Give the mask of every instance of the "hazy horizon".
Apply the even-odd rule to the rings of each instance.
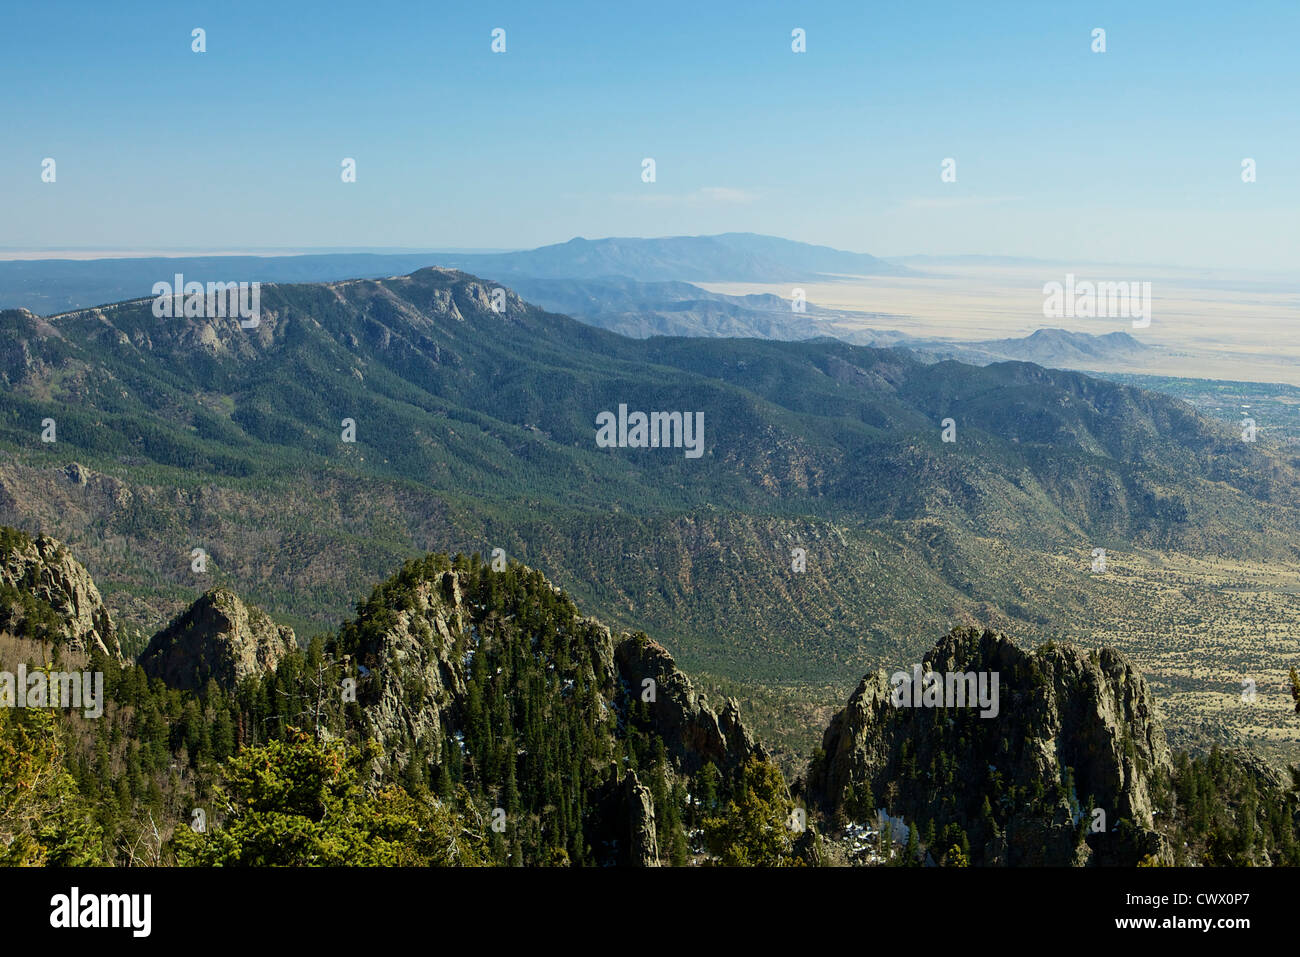
[[[242,247],[176,246],[128,247],[70,245],[47,247],[0,246],[0,262],[16,261],[219,257],[223,256],[271,258],[295,256],[334,255],[487,255],[530,251],[535,249],[562,245],[575,240],[644,240],[678,238],[707,238],[706,234],[673,236],[576,236],[528,247],[345,246],[300,244],[281,246],[246,246]],[[1185,263],[1104,259],[1089,260],[1042,256],[1022,256],[996,252],[892,253],[863,249],[836,247],[829,243],[801,240],[774,234],[756,234],[871,256],[885,261],[900,264],[917,263],[919,272],[927,261],[940,265],[987,264],[1087,267],[1107,266],[1172,270],[1198,273],[1213,272],[1244,276],[1291,276],[1300,273],[1300,262],[1289,267],[1249,266],[1225,266],[1208,263]]]
[[[740,19],[725,10],[668,2],[647,17],[586,2],[562,19],[523,4],[423,10],[379,0],[341,31],[315,5],[236,2],[217,10],[174,10],[134,1],[101,8],[65,2],[10,12],[0,42],[9,93],[0,110],[11,148],[0,155],[4,192],[0,247],[27,249],[190,249],[307,248],[528,249],[576,236],[663,236],[755,232],[888,257],[986,255],[1092,262],[1170,263],[1192,268],[1289,269],[1300,257],[1300,133],[1274,119],[1292,112],[1300,84],[1292,65],[1300,10],[1281,1],[1256,4],[1248,15],[1163,2],[1136,9],[1108,1],[1083,11],[1012,2],[988,9],[941,2],[921,17],[907,9],[867,10],[844,2],[806,11],[758,1]],[[356,182],[343,182],[341,165],[354,159]],[[492,52],[494,29],[504,30],[505,52]],[[646,158],[655,160],[655,181],[642,181]],[[1255,182],[1241,178],[1246,159],[1257,165]],[[204,52],[191,49],[195,29],[204,29]],[[794,30],[803,30],[805,52],[792,50]],[[55,160],[55,181],[42,179],[46,159]],[[1105,30],[1105,52],[1094,52],[1097,29]]]

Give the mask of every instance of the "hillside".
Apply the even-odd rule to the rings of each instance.
[[[1154,693],[1132,661],[1116,650],[1049,643],[1032,650],[989,630],[957,628],[941,638],[920,660],[865,675],[845,706],[833,716],[796,791],[823,816],[827,858],[859,864],[889,861],[904,843],[903,861],[916,864],[1030,867],[1178,865],[1249,866],[1300,864],[1295,801],[1300,769],[1292,765],[1285,780],[1248,753],[1218,750],[1198,759],[1169,749]]]
[[[0,764],[8,772],[0,796],[0,863],[219,864],[444,864],[656,866],[739,853],[765,839],[718,818],[741,789],[783,822],[792,806],[784,782],[729,700],[716,713],[663,648],[641,633],[617,633],[582,615],[564,593],[538,573],[513,563],[497,571],[473,559],[433,555],[409,562],[357,604],[357,617],[301,651],[288,631],[226,590],[209,591],[152,640],[136,664],[71,645],[80,623],[72,608],[50,612],[48,633],[28,638],[9,611],[41,596],[40,573],[72,559],[50,552],[16,598],[0,592],[0,671],[7,675],[69,653],[102,673],[105,693],[91,721],[71,711],[4,708],[0,716]],[[800,837],[792,831],[769,847],[792,863]],[[186,826],[195,807],[204,809],[201,829]]]
[[[730,698],[717,711],[662,646],[641,632],[616,632],[582,613],[563,590],[525,566],[432,554],[410,561],[356,604],[356,615],[299,650],[286,629],[227,590],[205,592],[132,663],[71,643],[80,626],[75,609],[50,606],[46,632],[33,636],[0,624],[0,695],[9,694],[11,674],[52,661],[98,672],[103,680],[93,715],[72,707],[0,709],[0,863],[224,866],[433,865],[575,866],[920,864],[1042,866],[1195,862],[1209,865],[1300,864],[1295,787],[1250,756],[1213,751],[1205,760],[1170,754],[1144,677],[1122,654],[1048,645],[1026,653],[1006,636],[957,628],[913,667],[930,674],[901,699],[899,675],[869,674],[824,730],[822,744],[793,792]],[[11,608],[39,597],[43,574],[73,560],[56,541],[41,539],[49,547],[13,595],[0,593],[0,622],[13,623]],[[968,676],[969,698],[954,690]]]
[[[1178,641],[1219,606],[1208,586],[1193,580],[1172,591],[1157,581],[1165,555],[1190,554],[1244,562],[1295,562],[1300,483],[1292,459],[1164,396],[1024,363],[923,363],[903,353],[827,341],[792,343],[690,338],[627,339],[539,309],[508,293],[502,314],[492,310],[492,282],[431,268],[397,279],[262,288],[262,324],[248,331],[227,320],[156,320],[148,299],[42,319],[18,310],[0,314],[0,443],[11,456],[0,468],[0,520],[68,540],[98,576],[109,606],[138,632],[155,632],[187,605],[194,592],[225,584],[307,636],[346,614],[351,588],[432,547],[519,559],[557,578],[613,627],[652,630],[685,666],[748,682],[850,686],[863,660],[922,650],[919,637],[965,621],[1045,639],[1129,622],[1139,631],[1151,625],[1151,593],[1189,601],[1169,610]],[[596,415],[619,408],[702,412],[705,439],[698,460],[677,449],[598,448]],[[1092,550],[1107,548],[1113,574],[1092,573]],[[40,442],[42,419],[57,420],[57,443]],[[205,573],[191,571],[195,547],[209,556]],[[356,443],[341,442],[344,418],[355,421]],[[954,419],[956,442],[942,442],[942,421]],[[1281,595],[1276,615],[1291,616],[1295,600]]]
[[[828,334],[819,322],[831,314],[813,304],[806,304],[804,313],[793,312],[790,300],[769,294],[736,296],[714,293],[685,282],[643,282],[627,279],[518,279],[511,280],[511,287],[524,298],[544,308],[626,336],[644,338],[654,335],[804,340]],[[846,341],[861,341],[846,335],[836,335]]]
[[[1047,367],[1068,369],[1099,370],[1138,361],[1159,351],[1158,347],[1142,343],[1124,331],[1096,335],[1059,329],[1043,328],[1023,337],[953,343],[934,341],[918,342],[915,347],[940,357],[976,364],[1010,360],[1031,362]]]
[[[908,678],[901,686],[883,671],[864,677],[846,707],[833,718],[808,778],[811,797],[833,815],[875,805],[871,796],[880,795],[892,812],[940,833],[957,824],[970,843],[972,862],[1066,866],[1098,860],[1132,866],[1149,854],[1172,862],[1172,851],[1155,830],[1154,782],[1172,766],[1153,695],[1130,661],[1108,649],[1087,655],[1069,647],[1047,646],[1029,655],[1005,637],[968,629],[946,635],[920,662],[921,682],[914,681],[911,665],[899,668]],[[1094,808],[1111,824],[1095,834],[1090,831]],[[938,688],[935,707],[922,706],[929,680]],[[976,677],[969,687],[948,678],[952,675]],[[998,676],[998,685],[987,687],[988,676]],[[943,696],[960,692],[959,704]],[[898,707],[899,688],[908,693]]]

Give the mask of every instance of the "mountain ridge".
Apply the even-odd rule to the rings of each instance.
[[[890,265],[869,255],[752,234],[731,233],[715,236],[590,240],[579,238],[534,249],[499,253],[342,253],[283,256],[195,256],[76,260],[0,260],[0,308],[28,308],[41,315],[54,314],[147,296],[157,281],[171,281],[176,272],[198,282],[257,281],[271,283],[336,282],[358,277],[376,279],[405,274],[433,265],[491,274],[499,280],[521,277],[570,279],[621,276],[634,280],[715,279],[721,281],[766,281],[789,278],[808,280],[833,273],[908,274],[906,267]]]
[[[1106,602],[1141,603],[1090,570],[1092,549],[1166,549],[1293,561],[1300,494],[1295,463],[1267,442],[1246,446],[1232,429],[1163,396],[1026,363],[925,363],[903,353],[828,341],[792,343],[674,338],[630,340],[532,306],[508,291],[500,313],[492,307],[495,284],[455,271],[428,269],[398,279],[265,287],[260,327],[246,331],[230,320],[159,320],[144,300],[44,319],[13,310],[0,314],[0,442],[12,454],[0,467],[0,521],[57,531],[105,573],[103,586],[139,629],[152,632],[182,610],[188,589],[226,584],[307,635],[338,620],[347,588],[436,545],[468,554],[500,550],[563,581],[613,628],[648,628],[689,669],[749,680],[848,684],[854,664],[961,621],[1046,639],[1096,620]],[[623,404],[630,409],[703,411],[706,453],[697,462],[674,450],[597,448],[595,418]],[[188,561],[195,546],[210,555],[208,578],[196,579]],[[58,443],[40,443],[36,426],[47,417],[58,421]],[[341,442],[344,418],[355,420],[357,442]],[[806,571],[791,570],[795,548],[806,551]],[[951,416],[957,442],[941,438]]]

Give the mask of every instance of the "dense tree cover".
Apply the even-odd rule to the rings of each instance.
[[[543,657],[528,642],[505,639],[476,654],[462,730],[448,735],[440,749],[386,780],[373,777],[374,747],[356,739],[354,706],[318,696],[318,687],[343,673],[318,638],[261,680],[227,693],[212,683],[199,694],[170,690],[132,665],[120,668],[97,657],[91,664],[108,675],[106,712],[98,721],[51,709],[0,709],[0,864],[596,864],[608,856],[588,827],[599,809],[588,803],[625,768],[634,769],[653,794],[661,859],[681,866],[704,852],[722,864],[778,866],[799,860],[785,783],[776,767],[753,759],[730,782],[709,763],[696,775],[681,775],[666,756],[663,740],[647,732],[641,702],[627,702],[612,731],[572,704],[595,690],[557,685],[546,665],[560,654],[558,627]],[[1260,781],[1224,751],[1201,757],[1177,754],[1173,775],[1157,777],[1157,824],[1169,834],[1178,863],[1300,865],[1300,772],[1281,789]],[[971,836],[997,832],[1000,804],[983,796],[973,818],[943,816],[912,822],[914,850],[893,858],[904,865],[926,851],[943,866],[971,863]],[[902,760],[941,793],[956,787],[956,760],[928,754],[922,770],[909,746]],[[846,819],[868,819],[876,802],[864,788]],[[190,830],[194,809],[205,810],[205,834]],[[490,826],[495,808],[504,809],[506,826],[500,833]],[[904,778],[880,802],[898,803]],[[1074,786],[1068,776],[1058,787],[1062,797]]]
[[[0,631],[16,637],[45,641],[52,641],[60,634],[64,626],[62,617],[49,604],[25,589],[16,588],[7,582],[0,581]]]
[[[617,682],[603,686],[592,629],[569,599],[538,574],[513,564],[497,572],[477,557],[432,555],[407,565],[357,606],[358,617],[334,635],[318,635],[262,676],[227,690],[210,681],[200,692],[180,691],[95,651],[87,667],[105,673],[105,710],[98,720],[74,712],[21,710],[1,726],[13,782],[23,768],[43,785],[40,794],[6,790],[5,825],[27,836],[7,845],[11,856],[26,863],[193,864],[417,864],[588,865],[614,861],[621,832],[609,819],[612,789],[630,769],[654,796],[657,846],[665,863],[688,864],[698,850],[689,836],[733,806],[750,816],[758,805],[784,796],[784,783],[774,766],[751,786],[742,774],[740,791],[710,763],[691,776],[678,769],[652,725],[647,705]],[[436,740],[394,744],[410,756],[403,766],[380,761],[376,743],[365,740],[360,702],[339,694],[343,680],[360,678],[356,654],[412,603],[422,582],[455,569],[472,613],[472,639],[459,634],[454,654],[465,662],[465,693],[450,711],[445,735]],[[424,691],[410,674],[410,702],[421,703]],[[733,824],[728,843],[743,845],[743,829]],[[41,643],[57,660],[60,646]]]
[[[724,866],[790,866],[803,863],[795,852],[795,843],[799,830],[792,826],[791,816],[795,807],[789,797],[779,769],[771,763],[752,758],[741,767],[733,796],[719,812],[704,819],[704,832],[708,847]]]
[[[1289,778],[1280,788],[1271,786],[1236,756],[1215,748],[1208,755],[1193,757],[1181,752],[1176,756],[1173,774],[1162,785],[1159,795],[1162,814],[1173,824],[1171,838],[1177,863],[1211,866],[1279,865],[1300,866],[1300,768],[1290,767]]]
[[[0,866],[46,865],[81,866],[102,863],[101,833],[91,818],[87,804],[65,767],[63,734],[52,710],[31,708],[16,709],[0,708]]]
[[[357,607],[358,618],[341,628],[335,653],[354,656],[392,627],[398,614],[411,607],[422,584],[455,570],[473,618],[469,636],[459,635],[452,657],[467,662],[467,685],[455,732],[435,742],[409,742],[414,755],[399,778],[412,794],[432,793],[444,801],[462,790],[474,806],[505,813],[498,830],[492,831],[490,854],[493,860],[514,865],[607,863],[612,857],[601,829],[602,800],[629,769],[654,793],[659,851],[671,861],[687,862],[686,795],[693,783],[668,761],[663,741],[651,732],[646,704],[620,686],[606,686],[593,626],[582,620],[574,603],[537,572],[512,563],[497,572],[478,557],[432,555],[409,563]],[[425,690],[407,683],[415,701]]]
[[[603,670],[592,633],[571,600],[537,573],[513,564],[497,572],[477,557],[432,555],[407,565],[357,606],[357,617],[333,635],[318,635],[259,678],[225,690],[212,681],[199,692],[173,690],[132,664],[123,666],[95,651],[84,666],[105,675],[105,711],[98,720],[55,709],[0,709],[0,864],[401,864],[598,865],[617,859],[618,828],[610,828],[611,802],[629,770],[653,796],[658,851],[665,862],[776,866],[812,859],[791,822],[795,807],[777,766],[754,758],[729,775],[707,762],[693,775],[682,771],[653,727],[649,705]],[[932,813],[909,822],[908,849],[893,861],[912,865],[928,855],[941,865],[963,866],[977,860],[971,851],[1003,831],[1012,808],[1050,810],[1064,801],[1078,813],[1081,838],[1091,797],[1079,794],[1068,767],[1060,781],[1007,784],[976,741],[974,717],[958,712],[943,729],[922,713],[916,734],[901,741],[888,787],[878,796],[863,784],[845,794],[840,824],[924,799]],[[454,640],[453,657],[464,662],[464,694],[447,708],[444,733],[434,741],[401,741],[405,763],[384,763],[363,732],[362,703],[337,693],[344,680],[360,677],[357,655],[412,607],[425,584],[455,570],[469,624]],[[1300,864],[1297,801],[1300,771],[1280,789],[1217,750],[1200,759],[1179,754],[1172,776],[1156,776],[1157,824],[1168,834],[1180,862]],[[61,661],[63,648],[34,636],[25,657]],[[6,667],[16,666],[16,646],[4,645]],[[981,787],[970,787],[969,768],[981,768]],[[424,688],[406,687],[415,705],[423,701]],[[202,832],[190,828],[202,810]],[[957,747],[941,746],[951,732]]]
[[[173,839],[177,860],[182,865],[233,866],[334,866],[468,865],[480,862],[484,841],[482,831],[472,831],[445,805],[417,798],[394,784],[374,790],[366,788],[369,761],[374,757],[374,744],[359,750],[339,742],[319,743],[303,732],[292,731],[287,739],[247,749],[225,763],[214,796],[224,811],[222,826],[198,833],[194,828],[178,828]]]
[[[196,350],[192,322],[157,322],[146,301],[62,318],[58,337],[30,317],[6,312],[0,325],[23,357],[0,391],[0,448],[42,480],[74,459],[129,490],[106,509],[63,498],[58,509],[21,495],[15,513],[75,537],[100,569],[129,554],[103,588],[127,589],[160,610],[191,582],[182,555],[191,528],[211,538],[214,573],[304,631],[335,624],[349,582],[370,579],[418,542],[500,543],[572,581],[592,607],[672,636],[675,648],[735,679],[844,681],[843,662],[881,653],[922,615],[928,628],[983,601],[1017,618],[1028,634],[1064,631],[1109,613],[1098,592],[1050,587],[1037,556],[990,556],[990,533],[1055,554],[1087,537],[1203,552],[1230,544],[1258,556],[1287,556],[1297,503],[1287,464],[1249,465],[1240,445],[1174,401],[1072,374],[1007,362],[982,368],[829,342],[780,343],[740,340],[628,340],[514,303],[507,322],[489,307],[471,277],[424,273],[412,279],[338,286],[288,285],[265,289],[271,322],[255,337],[224,321],[205,328],[221,345]],[[705,413],[711,469],[700,469],[682,455],[602,450],[594,444],[593,413],[626,402],[636,410],[664,401],[665,369],[682,390],[671,397]],[[774,541],[818,539],[832,524],[846,550],[829,564],[813,548],[808,574],[794,579]],[[963,407],[962,442],[940,442],[935,409]],[[58,446],[33,441],[34,429],[47,416],[58,421]],[[344,416],[358,422],[357,443],[340,442]],[[756,592],[776,596],[767,605],[733,599]]]
[[[872,795],[869,781],[849,782],[828,825],[840,828],[851,822],[873,821],[880,806],[906,818],[910,831],[905,851],[895,862],[909,865],[927,853],[942,867],[985,863],[982,849],[1010,837],[1018,820],[1060,821],[1061,808],[1068,806],[1077,841],[1105,853],[1130,853],[1137,830],[1123,817],[1104,823],[1105,834],[1093,834],[1095,798],[1079,786],[1074,769],[1064,765],[1059,779],[1010,779],[1004,772],[1020,746],[1014,737],[984,735],[974,711],[915,710],[908,735],[895,737],[887,768],[876,779],[883,793]],[[1155,830],[1164,835],[1177,863],[1213,866],[1300,865],[1300,768],[1292,767],[1281,783],[1252,756],[1215,749],[1199,757],[1176,751],[1172,771],[1153,769],[1151,780]],[[1027,708],[1018,714],[1020,732],[1031,733],[1042,716]],[[827,757],[819,748],[812,757],[810,777],[822,776]],[[1121,745],[1132,758],[1135,746],[1127,727],[1121,727]],[[1039,681],[1031,659],[1027,678]]]
[[[892,753],[876,794],[868,781],[851,781],[838,805],[834,825],[875,820],[879,807],[908,818],[918,829],[915,855],[905,854],[898,862],[907,863],[926,850],[937,863],[985,863],[971,853],[1005,836],[1011,820],[1017,816],[1052,819],[1061,803],[1079,807],[1068,769],[1061,780],[1010,780],[1007,771],[1019,746],[1019,739],[990,737],[977,711],[970,709],[914,709],[909,734],[892,738]],[[827,756],[819,749],[814,753],[809,775],[820,778]],[[1025,713],[1016,733],[1026,735],[1033,732],[1036,715]],[[1017,672],[1003,677],[1012,686],[1021,676]]]

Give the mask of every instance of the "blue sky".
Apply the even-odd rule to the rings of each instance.
[[[724,3],[310,3],[284,2],[118,3],[5,4],[0,20],[0,246],[13,248],[526,247],[586,236],[761,232],[876,254],[980,254],[1273,269],[1294,268],[1300,255],[1300,2],[1254,2]],[[940,182],[940,164],[948,156],[957,160],[957,183]],[[339,181],[342,158],[357,159],[357,183]],[[56,158],[57,183],[40,182],[42,158]],[[507,30],[507,53],[490,52],[492,28]],[[1107,53],[1090,51],[1092,28],[1107,29]],[[1257,160],[1258,182],[1241,183],[1242,158]],[[207,53],[189,49],[193,27],[207,30]],[[807,30],[807,53],[790,52],[794,27]],[[641,182],[641,158],[656,159],[657,182]]]

